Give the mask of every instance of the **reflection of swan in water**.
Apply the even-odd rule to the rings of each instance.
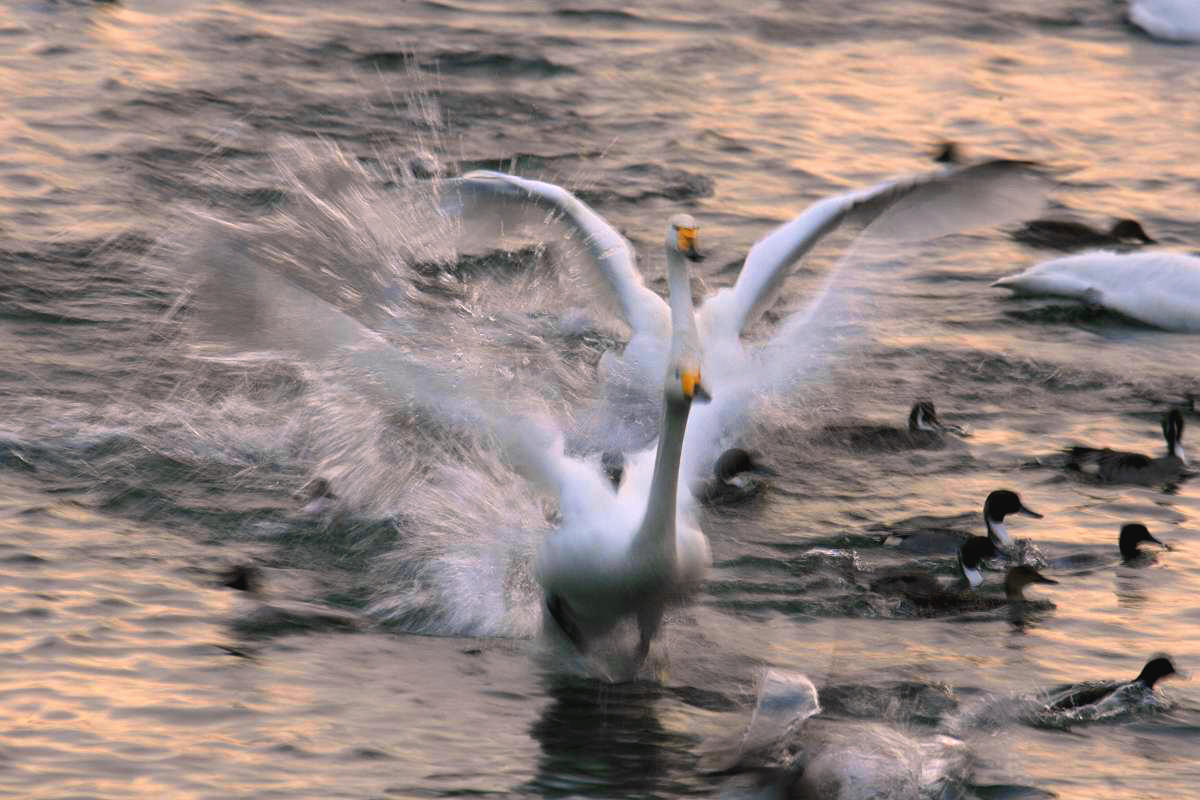
[[[960,740],[946,735],[920,735],[888,724],[823,718],[816,689],[808,678],[799,674],[767,669],[760,682],[756,706],[744,730],[734,741],[711,746],[700,762],[703,768],[721,772],[753,774],[755,783],[741,791],[725,791],[721,796],[803,800],[910,800],[942,796],[964,782],[969,772],[969,751]]]
[[[827,233],[848,220],[870,224],[873,237],[898,241],[927,239],[968,227],[1026,218],[1040,208],[1046,183],[1030,163],[999,160],[963,167],[840,194],[813,204],[801,216],[779,227],[752,246],[733,287],[722,289],[703,301],[696,318],[704,357],[703,370],[716,399],[708,408],[694,412],[683,460],[687,480],[705,478],[724,443],[723,438],[753,400],[791,380],[807,366],[817,365],[837,344],[833,333],[845,320],[845,301],[826,284],[807,308],[788,317],[768,343],[748,354],[740,337],[776,300],[792,266]],[[609,382],[635,392],[660,385],[669,352],[670,316],[665,302],[645,286],[627,241],[592,209],[561,186],[494,172],[478,171],[450,183],[446,208],[471,215],[495,202],[527,203],[556,215],[582,245],[584,255],[632,332],[622,354],[606,353],[600,368]]]
[[[677,496],[681,494],[678,477],[685,429],[693,401],[709,399],[700,381],[700,352],[693,314],[686,257],[694,251],[696,225],[689,215],[673,217],[667,233],[668,276],[672,324],[670,367],[663,393],[663,418],[651,481],[642,501],[637,480],[626,480],[615,499],[598,472],[584,494],[564,482],[562,502],[563,525],[544,542],[538,556],[538,577],[545,591],[547,612],[582,653],[594,637],[606,633],[625,617],[636,616],[639,629],[638,661],[643,660],[660,623],[666,602],[695,588],[712,562],[707,540],[685,509],[677,515]]]

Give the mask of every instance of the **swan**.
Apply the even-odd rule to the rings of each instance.
[[[1200,7],[1192,0],[1131,0],[1128,13],[1129,21],[1153,37],[1175,41],[1200,42]]]
[[[658,630],[666,603],[696,588],[712,562],[708,542],[686,508],[676,508],[679,493],[688,491],[678,478],[686,425],[692,404],[710,399],[701,381],[701,353],[693,311],[687,257],[695,252],[696,224],[690,216],[683,214],[671,218],[666,239],[668,282],[672,329],[668,372],[663,390],[662,423],[643,513],[638,517],[627,514],[639,481],[624,481],[615,498],[594,495],[585,513],[572,513],[564,502],[564,525],[546,539],[538,553],[536,573],[544,592],[546,611],[580,652],[586,652],[592,639],[609,631],[624,618],[635,616],[639,631],[637,663],[642,663]]]
[[[1018,294],[1062,296],[1077,299],[1112,310],[1152,326],[1180,332],[1200,332],[1200,257],[1169,252],[1118,253],[1099,250],[1042,262],[1021,273],[998,279],[991,285],[1008,289]]]
[[[703,299],[694,316],[704,361],[701,366],[718,400],[693,416],[692,431],[684,450],[684,470],[691,481],[706,476],[723,447],[722,437],[739,420],[746,406],[795,374],[799,360],[813,355],[795,343],[802,334],[809,347],[820,348],[836,337],[822,335],[836,322],[840,304],[830,301],[829,283],[806,307],[787,318],[769,341],[748,353],[741,341],[742,334],[775,302],[791,267],[824,236],[847,220],[871,225],[872,236],[897,242],[931,238],[973,226],[1011,222],[1029,218],[1041,209],[1050,182],[1038,166],[1025,161],[995,160],[891,181],[822,199],[751,246],[733,287],[723,288]],[[670,316],[666,302],[644,285],[632,247],[606,220],[565,188],[546,182],[490,171],[475,171],[448,182],[442,209],[468,216],[506,202],[528,203],[561,223],[579,244],[601,287],[632,331],[623,353],[607,352],[600,361],[600,374],[614,384],[636,390],[660,386],[670,348]]]

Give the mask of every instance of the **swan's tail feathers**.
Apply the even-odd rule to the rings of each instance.
[[[561,631],[582,655],[587,652],[587,643],[578,624],[571,615],[570,607],[560,595],[554,594],[548,594],[545,599],[546,609]]]

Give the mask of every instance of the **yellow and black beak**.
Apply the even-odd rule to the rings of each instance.
[[[700,371],[698,370],[683,370],[680,374],[681,387],[684,395],[694,402],[706,403],[711,401],[711,396],[701,382]]]
[[[684,256],[693,261],[701,261],[703,257],[696,248],[697,228],[690,228],[682,227],[676,229],[677,237],[677,248]]]

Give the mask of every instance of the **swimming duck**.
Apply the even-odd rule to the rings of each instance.
[[[1012,550],[1015,544],[1003,521],[1010,515],[1021,514],[1040,519],[1042,515],[1026,507],[1017,493],[1007,490],[995,490],[989,494],[984,503],[983,514],[988,538],[998,550]],[[954,552],[971,535],[959,529],[936,528],[911,531],[897,530],[892,532],[884,539],[884,543],[913,553],[933,554]]]
[[[1145,231],[1141,224],[1133,219],[1126,218],[1115,221],[1108,231],[1099,230],[1081,222],[1069,220],[1041,219],[1028,222],[1009,234],[1014,240],[1038,248],[1068,251],[1087,248],[1124,247],[1156,243]]]
[[[762,476],[774,476],[778,474],[774,469],[761,463],[755,455],[744,449],[735,447],[724,451],[714,464],[714,479],[693,485],[693,492],[699,500],[708,505],[731,505],[747,501],[759,495],[765,486]]]
[[[1163,418],[1161,425],[1167,444],[1167,455],[1155,458],[1136,453],[1077,446],[1072,447],[1067,451],[1068,459],[1067,467],[1097,478],[1104,483],[1129,483],[1143,485],[1160,485],[1175,482],[1187,474],[1188,463],[1181,444],[1184,422],[1182,415],[1178,409],[1171,409]]]
[[[992,284],[1018,294],[1068,297],[1111,310],[1146,324],[1168,330],[1200,333],[1200,257],[1181,253],[1161,252],[1118,253],[1101,250],[1094,250],[1040,263],[1020,273],[999,279]]]
[[[1121,527],[1118,543],[1121,560],[1126,563],[1142,560],[1149,554],[1139,549],[1139,545],[1144,542],[1154,543],[1165,549],[1170,549],[1168,545],[1151,535],[1145,525],[1138,523],[1128,523]],[[1050,563],[1057,569],[1080,569],[1113,562],[1111,558],[1099,557],[1090,553],[1081,553],[1052,559]]]
[[[909,449],[936,448],[942,446],[947,433],[966,438],[970,434],[960,426],[944,424],[938,417],[934,404],[926,399],[914,403],[910,410],[906,430],[884,425],[835,425],[825,427],[822,431],[823,436],[843,443],[852,449],[871,451],[891,451]]]
[[[1136,678],[1129,682],[1107,681],[1091,681],[1060,687],[1052,690],[1050,698],[1042,708],[1046,711],[1077,711],[1090,709],[1107,703],[1123,700],[1122,695],[1129,693],[1141,693],[1152,692],[1156,683],[1160,680],[1177,673],[1170,659],[1164,656],[1156,656],[1147,662]]]
[[[871,591],[881,594],[902,596],[918,606],[933,608],[941,608],[958,606],[966,602],[966,594],[969,590],[977,588],[984,582],[980,567],[983,560],[996,554],[996,547],[988,537],[973,536],[966,540],[959,549],[958,562],[960,573],[959,579],[950,585],[945,585],[928,573],[920,572],[892,573],[873,580],[870,584]]]
[[[1150,534],[1145,525],[1138,523],[1130,523],[1122,526],[1119,537],[1119,548],[1123,560],[1128,562],[1136,559],[1142,554],[1137,545],[1143,542],[1149,542],[1157,544],[1165,549],[1169,549],[1167,545]]]

